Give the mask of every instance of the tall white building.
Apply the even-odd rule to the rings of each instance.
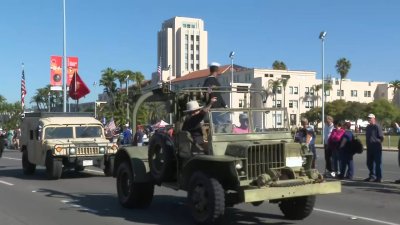
[[[182,17],[175,17],[163,22],[161,30],[158,33],[158,57],[157,61],[163,70],[161,79],[165,81],[176,78],[194,71],[206,69],[208,64],[208,36],[207,31],[204,30],[204,23],[201,19]]]

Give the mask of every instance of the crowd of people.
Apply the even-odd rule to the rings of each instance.
[[[353,156],[357,153],[354,148],[354,143],[356,136],[351,129],[351,123],[349,122],[336,121],[330,116],[326,116],[325,120],[324,133],[325,173],[324,172],[325,177],[328,177],[340,179],[347,179],[351,180],[355,177],[354,168]],[[369,173],[368,177],[363,180],[369,182],[374,182],[378,183],[382,182],[382,142],[385,140],[381,126],[377,122],[374,114],[368,114],[368,125],[365,129],[366,141],[366,163]],[[307,119],[303,118],[301,122],[302,127],[296,132],[295,138],[298,142],[306,144],[313,155],[312,168],[315,168],[315,162],[317,155],[315,149],[315,132],[312,126],[309,125]],[[398,123],[394,123],[395,129],[400,135],[400,127]],[[400,140],[399,138],[398,148],[399,152],[398,157],[398,162],[400,167]],[[400,179],[395,181],[395,183],[400,183]]]

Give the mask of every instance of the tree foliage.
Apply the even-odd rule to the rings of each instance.
[[[275,70],[287,70],[287,68],[286,64],[282,61],[275,60],[272,65],[272,68]]]

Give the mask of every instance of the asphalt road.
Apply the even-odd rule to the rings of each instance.
[[[164,224],[168,225],[177,224],[192,224],[189,210],[185,207],[186,193],[167,189],[162,187],[157,187],[155,197],[149,209],[143,210],[135,210],[122,208],[118,202],[116,194],[116,183],[114,178],[104,177],[101,170],[93,167],[80,173],[68,172],[60,180],[52,181],[47,180],[44,169],[39,167],[34,176],[26,176],[22,174],[21,161],[21,153],[14,150],[6,150],[0,160],[0,225],[53,225],[88,224],[105,225],[147,224]],[[293,221],[285,219],[276,204],[264,203],[257,207],[247,204],[243,204],[227,209],[224,224],[312,224],[334,225],[361,224],[384,224],[391,225],[400,224],[400,184],[394,184],[393,180],[400,178],[400,169],[397,164],[397,152],[384,152],[384,182],[380,184],[363,182],[361,180],[366,177],[368,172],[365,165],[365,155],[356,155],[356,181],[343,181],[342,193],[338,194],[319,196],[313,212],[309,217],[301,221]],[[319,150],[320,155],[317,165],[321,170],[323,167],[323,152]]]

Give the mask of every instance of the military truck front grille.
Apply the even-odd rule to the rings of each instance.
[[[247,175],[248,179],[255,179],[262,174],[267,173],[268,169],[273,168],[280,168],[285,166],[284,145],[285,144],[279,143],[278,144],[262,145],[251,146],[248,148],[247,163]]]
[[[77,147],[76,154],[79,155],[86,155],[99,154],[99,147]]]

